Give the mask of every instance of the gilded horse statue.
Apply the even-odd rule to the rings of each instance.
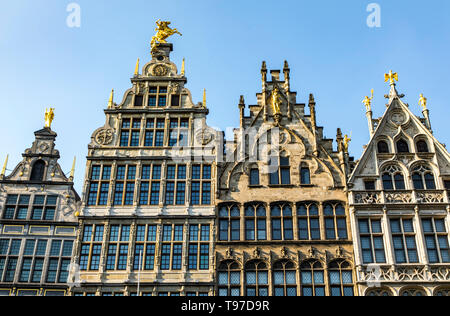
[[[179,34],[181,36],[183,35],[176,29],[177,28],[173,29],[168,26],[172,23],[171,22],[158,20],[157,22],[156,20],[157,27],[155,30],[158,32],[152,37],[151,44],[152,52],[162,43],[167,43],[166,39],[171,36],[175,34]]]

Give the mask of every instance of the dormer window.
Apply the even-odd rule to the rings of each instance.
[[[290,168],[289,157],[280,157],[278,162],[276,157],[271,159],[270,167],[271,169],[275,169],[277,170],[271,173],[270,174],[270,184],[273,185],[289,185],[291,184],[290,177]]]
[[[416,144],[418,154],[419,153],[428,153],[429,151],[427,143],[423,140],[419,140]]]
[[[302,167],[300,171],[301,183],[303,185],[310,185],[311,183],[310,175],[310,171],[308,167]]]
[[[148,106],[151,107],[165,107],[167,104],[167,87],[150,87],[149,89]]]
[[[397,152],[400,153],[410,153],[408,143],[404,140],[402,139],[397,142]]]
[[[259,169],[255,167],[250,170],[250,185],[252,186],[256,186],[260,185],[260,180]]]
[[[444,180],[444,188],[448,190],[450,190],[450,180]]]
[[[134,106],[141,107],[139,106],[143,106],[143,95],[136,95],[135,98]]]
[[[378,153],[389,153],[389,147],[387,143],[388,142],[383,141],[379,141],[377,146],[378,148]]]
[[[392,165],[385,168],[382,174],[383,188],[385,190],[404,190],[405,188],[405,184],[404,177],[402,173],[400,168],[397,166]]]
[[[32,181],[43,181],[45,168],[45,162],[42,160],[37,160],[33,166],[30,179]]]
[[[414,189],[418,190],[422,190],[426,189],[428,190],[432,190],[436,189],[436,186],[434,176],[430,167],[421,165],[419,165],[419,166],[415,168],[413,173],[412,176],[414,187]]]
[[[375,190],[375,181],[373,180],[366,180],[365,182],[364,180],[365,190]]]

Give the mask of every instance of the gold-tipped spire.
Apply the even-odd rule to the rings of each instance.
[[[108,108],[112,108],[113,107],[114,93],[114,89],[112,89],[109,100],[108,104]]]
[[[54,108],[49,108],[51,109],[46,109],[45,116],[44,115],[45,121],[45,128],[51,128],[51,125],[54,119]]]
[[[5,160],[0,176],[3,177],[5,176],[7,165],[9,158],[9,154],[8,154]]]
[[[398,75],[397,73],[393,73],[393,72],[391,69],[390,72],[387,74],[385,74],[385,82],[386,82],[390,81],[389,82],[390,85],[395,84],[395,81],[399,81],[398,79]]]
[[[73,179],[74,177],[75,169],[76,161],[76,157],[75,155],[73,162],[72,168],[70,174],[70,179]]]
[[[423,94],[420,94],[419,104],[423,109],[424,111],[427,110],[427,98],[425,98]]]
[[[135,69],[134,76],[138,76],[139,74],[139,68],[140,60],[138,57]]]
[[[207,108],[206,107],[206,89],[204,89],[203,96],[203,107]]]
[[[185,75],[185,58],[183,58],[181,70],[181,75]]]

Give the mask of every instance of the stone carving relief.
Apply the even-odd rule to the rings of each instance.
[[[95,136],[95,140],[98,144],[103,145],[108,145],[112,143],[113,139],[114,132],[113,129],[108,128],[104,128],[97,132]]]

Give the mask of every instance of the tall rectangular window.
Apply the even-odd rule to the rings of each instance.
[[[211,205],[211,165],[192,165],[192,179],[194,180],[191,185],[191,201],[192,205]]]
[[[436,218],[422,218],[422,225],[425,237],[425,241],[426,245],[429,263],[433,264],[440,263],[450,263],[450,253],[447,229],[446,228],[444,219]]]
[[[189,249],[188,264],[189,270],[205,270],[209,269],[209,244],[208,242],[210,238],[210,225],[200,225],[195,224],[190,225],[189,232]]]
[[[109,183],[111,175],[111,166],[105,165],[106,166],[93,165],[91,169],[87,202],[88,206],[103,205],[107,205],[108,201],[109,187]]]
[[[395,254],[396,264],[410,263],[418,263],[419,261],[417,250],[415,234],[412,219],[403,219],[392,219],[390,220],[392,236],[393,243]]]
[[[122,123],[120,143],[120,147],[138,147],[139,145],[140,132],[141,122],[141,118],[125,118],[127,119],[123,119]]]
[[[364,264],[377,263],[386,263],[385,253],[384,246],[383,234],[381,226],[381,220],[375,219],[359,219],[359,229],[363,261]]]
[[[123,165],[117,167],[116,178],[116,183],[114,193],[114,205],[134,205],[134,196],[136,173],[136,166],[132,165]]]
[[[169,165],[167,168],[167,172],[166,176],[169,181],[167,182],[166,187],[166,197],[165,201],[166,205],[185,205],[186,179],[186,165]],[[174,192],[176,188],[176,193]]]

